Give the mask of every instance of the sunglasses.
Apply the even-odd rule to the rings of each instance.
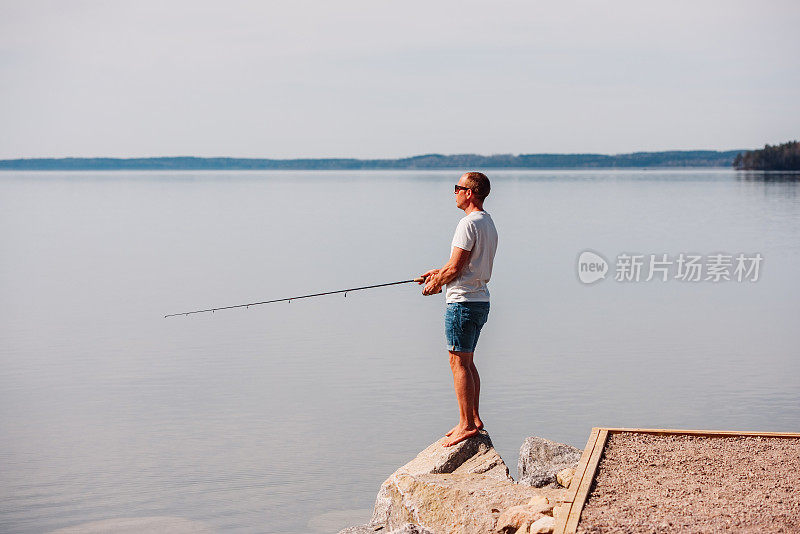
[[[458,185],[455,185],[454,188],[454,193],[457,194],[459,190],[465,190],[463,191],[471,190],[469,189],[471,188]]]

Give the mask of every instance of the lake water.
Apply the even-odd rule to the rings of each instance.
[[[70,172],[0,173],[0,532],[37,533],[93,521],[126,517],[165,516],[187,518],[220,532],[324,533],[367,521],[381,481],[456,423],[457,413],[442,332],[443,296],[422,297],[418,285],[407,285],[165,320],[165,314],[412,278],[446,261],[453,230],[460,216],[451,191],[459,172]],[[800,427],[800,270],[800,182],[774,175],[740,174],[725,170],[489,171],[494,190],[486,203],[501,236],[491,285],[492,310],[475,355],[482,380],[481,412],[497,449],[515,473],[518,450],[526,436],[535,435],[583,447],[592,426],[606,426],[797,431]],[[618,254],[762,255],[758,281],[684,282],[677,279],[621,282],[613,278]],[[601,254],[611,264],[608,278],[587,286],[577,279],[577,257],[587,248]]]

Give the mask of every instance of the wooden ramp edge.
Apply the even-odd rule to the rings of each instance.
[[[575,534],[580,518],[581,513],[586,502],[605,446],[610,434],[623,433],[637,433],[659,435],[688,435],[704,437],[729,437],[742,436],[747,437],[800,438],[800,433],[774,432],[708,430],[666,429],[595,427],[592,430],[566,494],[565,501],[560,505],[553,534]]]

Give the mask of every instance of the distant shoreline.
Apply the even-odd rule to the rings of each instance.
[[[725,151],[680,151],[640,152],[614,155],[592,154],[538,154],[516,155],[507,154],[486,156],[472,154],[450,155],[431,154],[395,159],[320,158],[292,159],[169,157],[135,158],[28,158],[0,160],[0,170],[143,170],[147,171],[180,170],[396,170],[467,169],[587,169],[716,167],[731,168],[736,157],[745,150]]]

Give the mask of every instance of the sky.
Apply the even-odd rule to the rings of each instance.
[[[160,1],[0,0],[0,158],[71,157],[221,156],[278,158],[325,157],[391,158],[430,153],[620,153],[651,150],[756,148],[800,138],[800,3],[795,0],[669,0],[472,2],[402,1]]]

